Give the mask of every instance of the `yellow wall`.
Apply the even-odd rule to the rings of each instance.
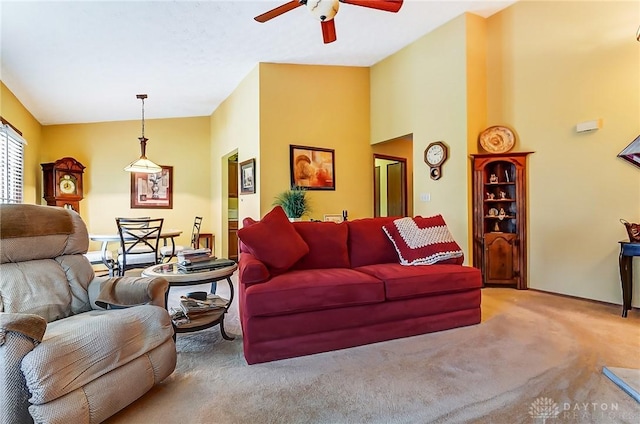
[[[640,133],[640,45],[634,38],[639,22],[640,3],[620,1],[584,2],[519,2],[489,19],[489,102],[488,125],[507,124],[517,132],[516,150],[535,150],[529,161],[529,253],[530,287],[621,304],[620,278],[618,268],[619,240],[628,239],[620,217],[637,223],[640,218],[640,170],[615,156]],[[598,131],[579,134],[575,132],[576,123],[602,118],[604,126]],[[635,290],[633,305],[640,306],[640,290]],[[636,272],[634,286],[640,286],[640,272]]]
[[[469,209],[460,204],[468,201],[470,176],[467,154],[477,152],[477,134],[487,126],[502,124],[514,128],[518,139],[515,150],[533,150],[529,165],[529,287],[621,304],[617,241],[626,239],[626,233],[618,218],[637,221],[640,216],[640,180],[638,170],[615,156],[640,133],[640,49],[634,38],[640,6],[637,2],[519,2],[485,21],[473,15],[460,16],[371,68],[371,103],[372,143],[414,132],[414,186],[415,214],[443,213],[458,241],[470,238],[471,225]],[[450,158],[444,167],[442,179],[436,182],[429,181],[426,168],[419,165],[426,144],[439,138],[450,145]],[[576,123],[602,118],[605,126],[595,133],[575,134]],[[420,192],[431,192],[431,203],[418,202]],[[633,305],[640,305],[640,291],[635,292]],[[640,280],[636,272],[635,285]]]
[[[201,232],[209,232],[215,219],[210,210],[211,177],[209,164],[210,150],[208,117],[145,120],[145,136],[149,139],[146,153],[149,158],[160,165],[173,166],[173,209],[130,209],[131,174],[122,169],[141,154],[138,138],[141,133],[141,121],[128,121],[44,126],[42,133],[43,140],[40,158],[41,162],[51,162],[66,156],[74,157],[86,167],[83,180],[85,198],[80,204],[80,213],[92,233],[112,233],[116,231],[115,216],[148,216],[165,218],[164,227],[182,229],[184,234],[176,241],[183,245],[189,245],[194,216],[204,216]],[[36,202],[44,204],[44,200],[40,199]]]
[[[341,214],[342,210],[348,210],[349,219],[373,216],[373,158],[369,140],[369,69],[349,67],[267,64],[260,65],[260,190],[261,216],[271,210],[275,195],[290,188],[289,144],[335,149],[335,191],[308,191],[312,209],[310,217],[323,220],[323,214]]]
[[[240,195],[238,205],[238,218],[240,226],[243,218],[250,216],[256,219],[260,218],[260,197],[262,178],[262,166],[260,152],[259,101],[260,67],[256,66],[243,80],[233,93],[218,107],[211,117],[211,175],[213,182],[211,196],[211,205],[214,211],[214,215],[222,217],[215,222],[216,244],[216,252],[221,252],[216,256],[227,256],[228,248],[228,220],[227,207],[228,185],[228,169],[227,160],[233,153],[238,152],[238,161],[242,162],[252,158],[256,158],[256,194]]]
[[[413,132],[413,158],[415,164],[413,174],[414,215],[427,216],[437,214],[443,215],[454,237],[464,250],[466,262],[470,262],[469,235],[469,172],[467,116],[469,112],[467,82],[475,70],[467,68],[467,15],[462,15],[421,38],[414,43],[375,65],[371,69],[371,141],[375,143]],[[442,140],[449,146],[449,159],[442,167],[442,178],[436,181],[429,179],[429,169],[423,161],[423,153],[430,142]],[[419,202],[420,194],[430,194],[430,202]]]
[[[20,131],[27,142],[24,152],[24,168],[25,172],[23,184],[23,201],[26,203],[38,203],[42,195],[41,180],[38,176],[41,175],[40,158],[40,149],[42,137],[42,126],[31,114],[5,85],[0,80],[0,115]]]

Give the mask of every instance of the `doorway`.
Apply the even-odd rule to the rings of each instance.
[[[372,150],[374,161],[374,216],[413,216],[414,211],[413,176],[413,134],[408,134],[396,138],[372,144]],[[389,188],[388,176],[391,173],[391,188]],[[387,202],[391,197],[391,208]],[[375,162],[379,159],[378,165]]]
[[[374,154],[374,217],[398,216],[402,217],[407,216],[407,162],[405,158]]]

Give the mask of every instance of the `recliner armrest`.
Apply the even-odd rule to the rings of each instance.
[[[15,313],[10,313],[0,312],[0,345],[4,344],[5,334],[8,332],[18,332],[30,338],[36,342],[41,342],[47,326],[46,320],[38,315],[33,314]]]
[[[149,304],[166,308],[166,302],[165,295],[169,287],[169,283],[165,278],[159,277],[114,277],[110,278],[100,277],[96,277],[90,284],[88,290],[91,305],[94,309],[105,308],[110,305],[121,307],[133,306],[143,304]]]

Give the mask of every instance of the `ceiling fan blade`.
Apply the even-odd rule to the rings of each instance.
[[[337,37],[336,38],[335,21],[336,20],[332,19],[327,21],[322,21],[321,24],[323,36],[324,43],[327,44],[336,41]]]
[[[298,0],[294,0],[277,7],[254,18],[257,22],[263,23],[274,18],[294,9],[302,5],[302,3]]]
[[[403,4],[403,0],[338,0],[343,3],[376,9],[391,12],[398,12]]]

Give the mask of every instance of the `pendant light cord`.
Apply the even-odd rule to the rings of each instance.
[[[144,129],[145,125],[144,110],[144,101],[147,97],[147,94],[139,94],[135,96],[142,101],[142,137],[140,138],[144,139]]]

